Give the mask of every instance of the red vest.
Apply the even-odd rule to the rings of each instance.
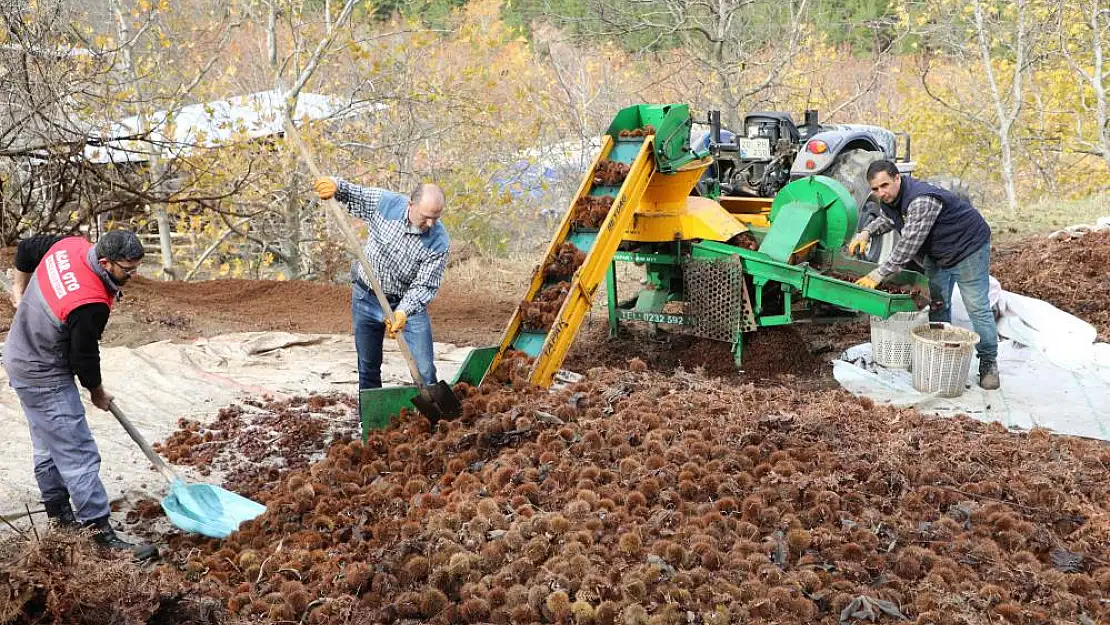
[[[70,313],[79,306],[93,303],[104,303],[111,308],[115,300],[101,279],[88,264],[86,256],[92,245],[81,237],[68,237],[59,241],[51,247],[36,269],[35,278],[42,297],[56,318],[65,324]]]

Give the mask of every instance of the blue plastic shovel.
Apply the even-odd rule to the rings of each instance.
[[[219,487],[206,484],[186,484],[177,473],[158,456],[114,401],[109,403],[109,409],[131,437],[139,446],[158,472],[170,482],[170,493],[162,500],[161,505],[167,516],[175,526],[186,531],[216,538],[225,538],[238,529],[239,525],[260,515],[266,509],[263,505]]]

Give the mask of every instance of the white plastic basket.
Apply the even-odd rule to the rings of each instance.
[[[973,351],[980,338],[977,333],[945,323],[930,323],[911,329],[910,333],[912,338],[912,379],[914,388],[922,392],[935,393],[942,397],[957,397],[963,393],[967,380]]]
[[[871,341],[873,356],[876,363],[884,367],[909,370],[911,366],[911,354],[912,350],[910,332],[912,328],[928,323],[928,310],[923,311],[895,313],[885,320],[879,317],[872,316],[870,322]]]

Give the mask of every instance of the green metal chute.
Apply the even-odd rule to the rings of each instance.
[[[410,385],[371,389],[364,389],[359,392],[363,440],[366,439],[370,431],[383,429],[389,426],[391,418],[399,414],[402,409],[411,408],[411,399],[418,393],[418,389]],[[451,384],[465,383],[477,386],[482,382],[497,351],[497,345],[473,349],[467,356]]]

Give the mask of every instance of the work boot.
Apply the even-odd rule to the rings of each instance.
[[[981,361],[980,366],[980,386],[985,390],[996,390],[1000,388],[1000,380],[997,363],[994,361]]]
[[[49,524],[53,527],[58,528],[75,528],[79,526],[73,510],[68,500],[56,500],[52,501],[43,501],[47,515]]]
[[[135,561],[143,561],[157,557],[158,551],[156,547],[146,544],[134,544],[126,541],[119,537],[109,523],[109,517],[105,516],[85,522],[85,526],[94,529],[93,540],[99,545],[108,549],[132,551]]]

